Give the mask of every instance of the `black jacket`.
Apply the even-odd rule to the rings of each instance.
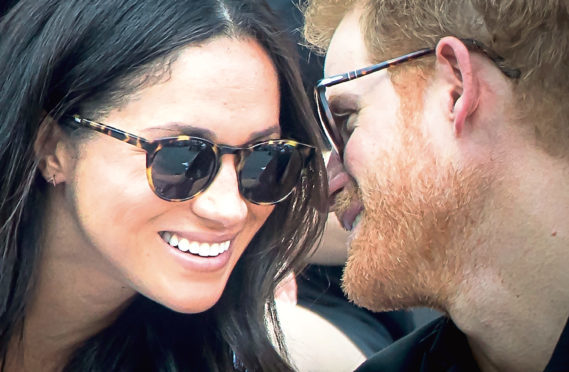
[[[388,372],[392,371],[443,372],[463,372],[480,371],[472,356],[466,337],[454,324],[449,318],[441,317],[403,338],[376,354],[361,365],[355,372]],[[559,340],[553,355],[544,372],[569,372],[569,321]]]

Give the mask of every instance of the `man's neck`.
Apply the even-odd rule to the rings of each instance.
[[[451,301],[448,308],[451,318],[467,336],[475,358],[483,371],[541,371],[546,367],[569,315],[569,222],[569,196],[566,191],[569,181],[564,162],[554,160],[545,154],[537,155],[522,151],[508,159],[509,168],[503,171],[504,177],[502,182],[496,186],[495,197],[486,215],[485,224],[478,229],[477,247],[472,247],[472,261],[465,274],[466,279],[455,292],[461,294]]]
[[[504,286],[489,284],[477,295],[482,297],[481,301],[471,300],[469,310],[457,308],[450,313],[451,318],[466,335],[474,357],[477,361],[481,370],[485,372],[502,371],[542,371],[549,361],[569,315],[569,304],[566,296],[562,298],[556,298],[555,291],[548,291],[542,294],[543,301],[536,301],[537,296],[518,294]],[[494,280],[500,280],[497,276]]]

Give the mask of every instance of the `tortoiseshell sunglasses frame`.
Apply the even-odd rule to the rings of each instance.
[[[253,148],[260,145],[264,145],[279,144],[293,146],[299,153],[303,160],[302,172],[304,172],[308,163],[316,151],[316,147],[288,139],[276,139],[257,142],[245,147],[241,147],[217,144],[203,138],[194,136],[182,135],[162,138],[154,140],[149,140],[108,125],[83,118],[77,115],[73,115],[68,117],[75,127],[79,127],[93,130],[109,136],[146,151],[146,174],[149,185],[153,192],[160,198],[167,201],[176,202],[186,201],[196,197],[207,189],[211,184],[215,178],[220,168],[221,156],[228,154],[237,155],[239,160],[236,169],[238,173],[242,168],[248,153],[253,152]],[[176,144],[180,147],[192,140],[198,140],[210,145],[214,153],[216,162],[215,167],[202,189],[188,197],[184,198],[169,198],[162,195],[157,191],[152,178],[152,162],[157,152],[170,145]],[[239,182],[239,190],[242,196],[252,203],[259,205],[272,205],[281,202],[291,194],[295,187],[292,187],[290,191],[284,196],[278,200],[267,202],[258,202],[245,197],[241,187],[241,182]]]
[[[320,120],[320,125],[332,149],[343,159],[343,153],[345,146],[345,142],[342,136],[341,129],[335,125],[334,118],[327,101],[326,94],[326,88],[365,76],[372,73],[429,55],[435,52],[435,48],[424,48],[395,58],[362,68],[350,71],[346,73],[335,75],[325,78],[319,80],[316,85],[314,91],[317,110]],[[460,39],[468,48],[476,50],[482,53],[495,63],[505,76],[512,79],[518,79],[521,75],[520,69],[512,69],[501,65],[504,59],[480,42],[473,39]]]

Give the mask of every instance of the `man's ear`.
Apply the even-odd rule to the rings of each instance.
[[[65,142],[67,137],[55,120],[50,115],[46,114],[40,125],[37,135],[34,141],[34,150],[35,156],[38,161],[38,167],[46,181],[51,183],[55,186],[58,183],[64,182],[66,177],[64,171],[67,152],[67,147]]]
[[[468,117],[474,113],[478,105],[479,97],[478,81],[473,68],[470,52],[462,41],[454,37],[444,37],[438,43],[436,49],[436,69],[437,79],[443,82],[447,96],[448,103],[449,116],[453,123],[454,128],[454,132],[457,137],[461,136],[465,127]]]

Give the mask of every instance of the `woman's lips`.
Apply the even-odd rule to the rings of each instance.
[[[230,261],[232,255],[233,247],[232,243],[221,253],[218,246],[218,249],[217,255],[209,255],[210,252],[205,256],[200,255],[198,250],[198,254],[193,254],[190,252],[184,252],[177,247],[173,247],[170,243],[165,241],[163,236],[159,233],[157,236],[162,245],[167,247],[167,252],[170,257],[173,257],[176,262],[185,270],[189,272],[214,272],[225,269]]]
[[[198,255],[202,257],[217,256],[228,250],[232,240],[228,240],[221,242],[202,242],[188,239],[176,233],[166,231],[160,233],[163,240],[171,246],[178,249],[183,252],[188,252],[191,254]]]

